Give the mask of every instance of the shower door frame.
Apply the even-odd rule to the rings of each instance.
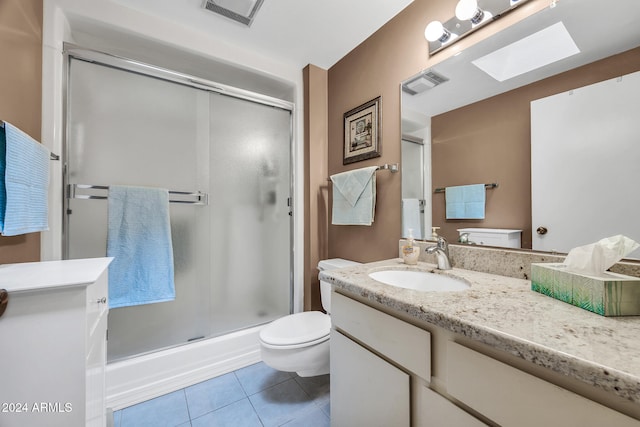
[[[84,61],[116,69],[166,81],[218,94],[248,101],[288,111],[290,115],[289,128],[289,194],[287,200],[289,219],[289,313],[293,313],[295,305],[294,296],[294,274],[295,262],[294,258],[295,226],[293,206],[295,170],[294,153],[294,121],[295,105],[291,102],[243,89],[219,83],[206,79],[127,58],[96,50],[81,47],[71,43],[65,42],[63,46],[63,71],[62,152],[61,156],[63,160],[62,183],[62,259],[68,259],[70,242],[69,235],[69,198],[70,194],[68,162],[69,158],[68,142],[67,138],[69,134],[68,112],[70,108],[68,96],[70,77],[70,64],[72,59]]]

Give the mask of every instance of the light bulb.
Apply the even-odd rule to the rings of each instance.
[[[477,24],[482,21],[484,14],[482,10],[478,8],[477,0],[460,0],[457,5],[455,10],[455,14],[458,19],[462,21],[470,20],[473,24]]]
[[[439,21],[431,21],[425,29],[425,38],[430,42],[440,41],[442,43],[446,42],[450,37],[450,32],[444,28],[443,24]]]

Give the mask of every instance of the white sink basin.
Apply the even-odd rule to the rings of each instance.
[[[397,287],[422,291],[448,292],[453,291],[462,291],[467,289],[471,286],[463,280],[444,275],[421,271],[401,270],[383,270],[369,273],[369,277],[380,282]]]

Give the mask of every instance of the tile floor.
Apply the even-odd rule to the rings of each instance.
[[[263,427],[279,426],[294,427],[321,427],[330,425],[329,384],[329,375],[303,378],[291,373],[276,371],[261,362],[238,370],[118,411],[114,412],[114,427],[169,426],[190,427]]]

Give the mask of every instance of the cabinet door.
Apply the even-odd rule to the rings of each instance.
[[[332,427],[373,426],[388,426],[401,427],[410,425],[410,379],[408,374],[397,368],[335,330],[331,330],[331,423]]]
[[[419,391],[420,412],[416,417],[415,423],[420,426],[439,427],[486,427],[487,425],[474,417],[445,398],[427,387],[422,387]]]
[[[462,402],[502,426],[527,427],[552,426],[574,427],[595,426],[640,427],[640,422],[625,415],[581,396],[482,354],[453,342],[447,342],[448,368],[447,375],[447,391]]]

